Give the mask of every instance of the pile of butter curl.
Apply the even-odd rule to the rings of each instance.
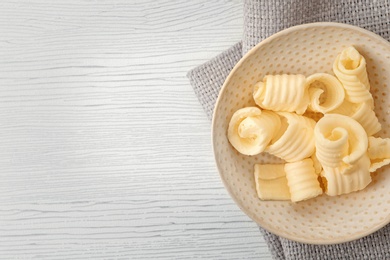
[[[373,137],[382,129],[374,110],[374,101],[370,91],[370,85],[366,67],[366,60],[352,45],[342,51],[335,60],[333,66],[334,75],[323,73],[317,73],[306,77],[300,74],[294,75],[266,75],[263,80],[255,84],[253,90],[253,97],[257,106],[241,108],[235,112],[231,118],[228,129],[228,139],[232,146],[242,154],[251,156],[266,152],[284,160],[285,164],[255,164],[254,175],[258,197],[263,200],[289,200],[296,202],[313,198],[325,192],[329,197],[344,194],[364,189],[372,181],[371,173],[390,163],[390,138]]]

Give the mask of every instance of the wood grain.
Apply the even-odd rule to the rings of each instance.
[[[255,224],[238,209],[223,187],[214,164],[210,141],[210,125],[185,76],[188,70],[206,61],[241,39],[242,30],[242,3],[238,1],[49,1],[45,0],[23,1],[4,0],[0,5],[0,259],[180,259],[193,258],[216,259],[270,259],[269,252]]]

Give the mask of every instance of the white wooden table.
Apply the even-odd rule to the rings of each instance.
[[[78,1],[55,1],[43,0],[27,1],[5,0],[0,2],[0,259],[183,259],[192,258],[215,259],[270,259],[270,254],[255,224],[238,209],[223,187],[215,166],[210,142],[210,125],[186,77],[187,71],[211,58],[239,40],[242,34],[242,3],[238,1]]]

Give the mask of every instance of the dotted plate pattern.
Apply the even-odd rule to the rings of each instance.
[[[390,222],[390,166],[383,167],[373,174],[373,181],[368,187],[361,191],[335,197],[324,195],[310,200],[297,203],[282,201],[262,201],[257,197],[253,175],[255,163],[282,163],[283,161],[266,153],[256,156],[244,156],[237,152],[230,144],[227,138],[227,132],[229,121],[234,112],[240,108],[255,105],[252,96],[253,85],[268,74],[303,74],[307,76],[314,73],[323,72],[333,74],[332,65],[337,55],[346,47],[353,45],[366,59],[372,94],[375,100],[375,111],[383,130],[374,136],[389,137],[390,89],[390,43],[373,33],[357,27],[335,23],[314,23],[292,27],[276,34],[261,42],[246,54],[231,71],[222,88],[217,101],[213,118],[212,135],[215,158],[223,183],[234,200],[243,211],[261,226],[271,232],[283,237],[300,242],[315,244],[332,244],[350,241],[372,233]]]

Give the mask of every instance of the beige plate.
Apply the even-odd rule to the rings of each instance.
[[[337,197],[321,196],[311,200],[296,203],[277,201],[262,201],[257,198],[253,173],[254,163],[269,163],[278,162],[278,159],[265,154],[251,157],[239,154],[229,143],[227,137],[227,129],[230,118],[237,109],[254,104],[252,97],[252,86],[267,74],[300,73],[307,76],[313,73],[322,72],[332,73],[332,64],[337,54],[344,48],[353,44],[366,59],[369,78],[371,83],[371,92],[375,99],[375,110],[383,129],[376,136],[388,137],[390,97],[390,43],[373,33],[357,27],[335,23],[314,23],[293,27],[280,32],[264,40],[247,53],[234,68],[226,80],[218,97],[214,113],[212,128],[213,147],[216,161],[223,183],[234,200],[244,212],[261,226],[271,232],[286,238],[301,242],[315,244],[334,244],[354,240],[374,232],[390,222],[390,170],[388,166],[377,171],[372,182],[365,190]]]

